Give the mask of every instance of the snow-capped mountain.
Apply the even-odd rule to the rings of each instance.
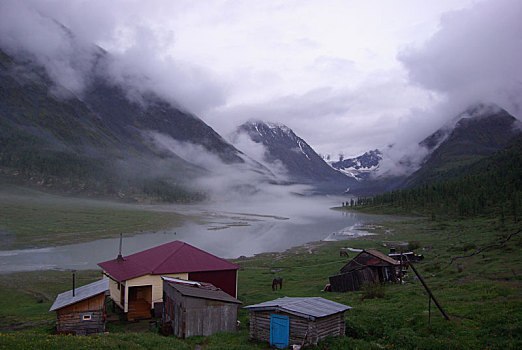
[[[258,144],[263,144],[265,151],[261,160],[266,164],[276,164],[280,166],[284,169],[286,177],[289,182],[307,184],[323,192],[341,192],[355,183],[356,181],[328,165],[303,139],[299,137],[288,127],[282,124],[257,121],[250,121],[239,126],[231,139],[236,140],[242,135],[247,135],[249,139]],[[248,154],[247,149],[242,151]]]
[[[366,152],[359,156],[351,158],[341,159],[331,162],[330,165],[334,168],[351,177],[357,180],[365,180],[369,178],[378,168],[383,155],[381,151],[377,149]]]

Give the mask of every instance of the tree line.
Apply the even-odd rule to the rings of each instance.
[[[459,168],[454,174],[452,179],[401,190],[397,190],[377,195],[373,197],[362,197],[345,204],[357,207],[390,207],[403,212],[409,212],[416,211],[424,214],[465,217],[491,214],[500,215],[502,219],[509,216],[518,222],[520,215],[520,209],[522,198],[522,137],[517,137],[507,148],[490,157],[481,160],[469,166]]]

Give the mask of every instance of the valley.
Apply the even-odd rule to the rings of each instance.
[[[308,342],[320,349],[522,349],[522,180],[521,3],[513,0],[449,1],[436,4],[308,1],[282,4],[269,0],[258,3],[149,1],[122,4],[114,2],[0,0],[0,349],[237,349],[300,348]],[[286,297],[303,298],[297,306],[264,304],[254,318],[242,307]],[[308,314],[301,301],[310,309],[331,306],[336,312]],[[404,251],[416,261],[402,260]]]
[[[319,343],[319,348],[338,349],[353,347],[361,349],[400,348],[446,348],[463,349],[488,347],[493,348],[518,348],[522,343],[520,328],[520,316],[522,312],[522,300],[520,296],[521,236],[517,234],[504,244],[487,249],[480,254],[451,261],[454,257],[467,256],[477,249],[500,241],[509,233],[515,232],[517,225],[510,220],[500,227],[498,219],[472,218],[459,221],[418,218],[390,223],[381,223],[372,230],[373,235],[343,241],[312,243],[279,252],[269,252],[232,261],[243,267],[239,274],[239,298],[246,305],[285,295],[298,296],[321,296],[353,307],[347,315],[346,337],[328,339]],[[70,287],[70,274],[60,270],[3,274],[0,291],[0,335],[0,346],[16,349],[81,349],[94,346],[101,349],[142,347],[149,348],[170,346],[189,349],[227,349],[231,347],[239,349],[266,348],[266,344],[248,341],[248,313],[240,310],[239,319],[241,323],[238,332],[182,340],[171,337],[164,337],[149,329],[148,323],[108,323],[109,334],[86,337],[70,337],[50,334],[55,322],[55,314],[47,311],[56,294]],[[322,291],[330,276],[346,263],[346,257],[339,257],[339,250],[347,247],[360,249],[375,248],[385,251],[395,244],[409,243],[419,247],[425,259],[416,266],[451,319],[447,322],[432,304],[431,322],[428,322],[428,298],[420,283],[411,274],[403,285],[386,284],[384,298],[369,298],[368,291],[341,293],[326,293]],[[99,270],[77,271],[78,281],[83,284],[99,279]],[[274,276],[281,276],[285,282],[283,289],[273,292],[269,286]]]

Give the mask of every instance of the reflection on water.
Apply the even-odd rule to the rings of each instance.
[[[348,239],[364,235],[364,231],[358,230],[364,223],[390,220],[390,217],[341,212],[328,209],[341,202],[326,198],[315,198],[304,205],[302,199],[299,206],[284,207],[285,203],[270,205],[274,212],[247,206],[235,207],[231,205],[225,208],[216,206],[194,207],[190,209],[205,214],[209,221],[204,224],[190,223],[180,228],[152,233],[142,234],[130,237],[124,237],[122,252],[124,256],[165,243],[175,240],[181,240],[219,256],[226,258],[235,258],[243,255],[248,256],[263,252],[280,251],[312,241]],[[57,269],[97,269],[97,263],[116,258],[120,240],[116,238],[63,246],[35,249],[0,251],[0,272],[6,272]]]

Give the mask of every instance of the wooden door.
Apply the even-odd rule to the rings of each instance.
[[[289,317],[285,316],[278,315],[272,314],[270,318],[270,344],[276,347],[281,349],[287,347],[289,344]]]

